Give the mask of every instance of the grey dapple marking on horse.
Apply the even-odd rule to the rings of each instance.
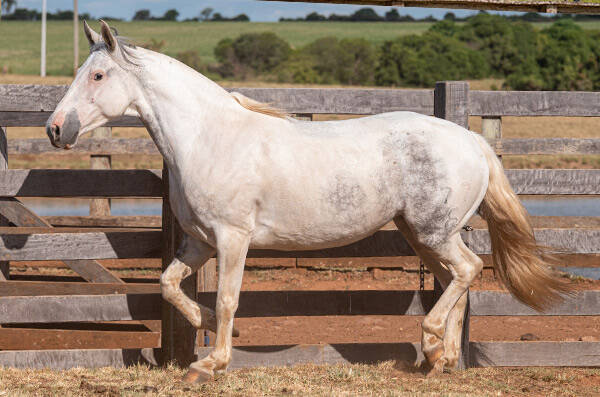
[[[107,24],[101,21],[101,36],[84,24],[92,52],[46,125],[52,145],[65,148],[76,143],[76,137],[124,114],[138,115],[153,138],[169,170],[171,207],[187,236],[173,261],[161,278],[162,296],[176,307],[197,327],[217,328],[216,348],[206,357],[192,364],[185,380],[191,382],[213,378],[215,371],[226,369],[231,359],[233,317],[237,308],[245,258],[249,248],[284,250],[317,249],[347,245],[370,235],[393,219],[406,239],[447,288],[423,322],[422,348],[434,374],[457,363],[466,291],[483,264],[463,243],[459,231],[478,209],[489,223],[495,264],[507,288],[520,300],[538,309],[558,298],[564,287],[547,268],[542,249],[537,246],[526,213],[513,192],[492,149],[480,136],[450,122],[409,112],[393,112],[347,121],[303,122],[288,118],[277,110],[237,94],[231,94],[192,69],[167,56],[129,45],[113,35]],[[178,284],[204,264],[216,251],[219,269],[216,317],[183,294]],[[79,126],[72,120],[65,124],[66,115],[76,113]],[[67,142],[59,131],[75,136]]]

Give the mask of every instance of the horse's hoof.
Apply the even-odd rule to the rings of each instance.
[[[190,384],[195,384],[204,383],[209,381],[213,379],[212,375],[204,371],[199,370],[194,368],[190,368],[186,375],[182,379],[183,382]]]

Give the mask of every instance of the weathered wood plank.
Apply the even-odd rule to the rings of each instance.
[[[161,231],[117,232],[62,233],[22,234],[8,234],[3,229],[0,244],[0,260],[70,260],[93,259],[144,258],[160,257],[160,247],[162,235]]]
[[[538,312],[521,303],[507,293],[499,291],[471,291],[471,314],[479,316],[512,316],[543,315],[554,316],[567,315],[596,316],[600,315],[600,291],[581,291],[572,297],[568,297],[561,303],[543,312]]]
[[[0,170],[4,171],[8,169],[7,137],[5,129],[0,125]],[[10,278],[10,263],[7,261],[0,261],[0,281],[5,281]],[[6,216],[0,212],[0,226],[8,226],[10,223]]]
[[[372,364],[383,361],[393,360],[414,364],[421,362],[423,358],[419,343],[404,342],[406,343],[367,343],[345,344],[324,344],[257,346],[239,346],[233,348],[232,361],[229,368],[234,369],[258,367],[287,366],[310,363],[319,364],[357,363]],[[199,357],[203,357],[210,353],[211,347],[197,347],[197,353]]]
[[[52,112],[33,112],[11,111],[0,111],[0,123],[9,127],[42,127],[46,125],[46,123]],[[139,119],[140,118],[129,116],[122,116],[107,123],[105,126],[112,127],[145,127]]]
[[[128,294],[126,295],[88,295],[66,296],[54,296],[0,297],[0,323],[46,323],[92,321],[118,321],[141,320],[152,320],[160,318],[160,313],[162,301],[160,294]]]
[[[92,199],[90,202],[90,216],[110,216],[111,208],[111,203],[110,199]],[[90,169],[111,169],[111,156],[102,154],[94,154],[90,156]],[[91,132],[91,138],[95,139],[102,138],[110,138],[112,132],[110,127],[99,127]]]
[[[70,170],[34,169],[32,170],[14,170],[0,171],[0,196],[5,197],[136,197],[162,197],[162,191],[161,170]]]
[[[111,138],[109,139],[95,138],[93,139],[82,139],[78,141],[77,145],[70,150],[62,150],[51,146],[48,139],[12,139],[8,141],[8,152],[15,155],[28,154],[41,154],[50,153],[54,155],[88,154],[93,155],[128,154],[161,155],[151,139],[139,138]]]
[[[375,89],[344,89],[282,88],[233,88],[229,91],[236,91],[256,100],[271,103],[275,106],[292,113],[325,114],[376,114],[386,112],[402,110],[415,112],[429,115],[433,115],[433,90]]]
[[[142,283],[114,284],[75,282],[57,282],[35,281],[8,281],[0,284],[0,296],[34,296],[57,295],[96,295],[119,294],[158,294],[160,289],[158,284]]]
[[[309,363],[322,364],[353,363],[374,363],[390,360],[412,364],[420,363],[423,359],[419,343],[392,343],[321,344],[313,345],[239,346],[233,348],[233,357],[230,369],[272,366],[290,366]],[[600,366],[600,343],[588,342],[470,342],[471,364],[478,367],[503,366],[581,366],[596,367]],[[156,365],[153,348],[143,349],[30,350],[26,351],[0,351],[0,366],[16,368],[34,368],[67,369],[76,367],[91,368],[110,366],[120,368],[141,363],[148,363]],[[195,350],[200,357],[206,356],[213,349],[209,347],[199,347]]]
[[[424,315],[430,310],[434,303],[434,297],[432,291],[378,291],[370,290],[368,291],[242,291],[236,317],[240,318],[247,317],[315,316],[338,315]],[[198,302],[207,307],[215,308],[216,292],[204,292],[198,294]]]
[[[140,363],[145,364],[158,365],[154,356],[154,349],[150,348],[145,349],[93,349],[71,350],[39,350],[17,351],[0,351],[0,366],[16,368],[24,368],[41,369],[48,368],[60,370],[79,367],[88,368],[113,367],[120,368]]]
[[[469,114],[473,116],[600,116],[600,112],[597,105],[600,101],[600,93],[594,92],[580,92],[570,91],[566,92],[554,91],[472,91],[469,100]]]
[[[596,138],[583,139],[565,138],[528,138],[524,139],[512,139],[492,140],[490,143],[498,155],[532,155],[536,154],[540,155],[555,154],[585,154],[589,155],[596,154],[600,154],[600,139]]]
[[[138,227],[143,228],[160,228],[162,224],[161,216],[145,216],[135,215],[133,216],[116,216],[100,217],[78,216],[49,216],[43,217],[47,222],[54,226],[69,227],[119,227],[134,228]]]
[[[0,214],[6,218],[17,227],[38,226],[51,228],[52,227],[49,223],[27,208],[19,201],[13,198],[0,198]],[[77,260],[73,261],[65,261],[66,265],[89,282],[114,283],[123,283],[123,281],[105,268],[101,264],[94,260]]]
[[[570,169],[507,169],[506,174],[515,192],[519,194],[536,195],[575,195],[600,194],[600,170],[592,169],[588,170]]]
[[[122,231],[76,233],[63,233],[59,232],[45,233],[21,231],[15,228],[0,229],[0,260],[26,261],[31,260],[119,259],[159,257],[161,231],[142,231],[138,232]],[[398,231],[387,230],[376,232],[373,236],[344,247],[310,251],[286,251],[252,250],[248,253],[250,258],[316,258],[373,257],[411,256],[415,254]],[[558,248],[572,254],[600,254],[600,229],[538,229],[534,233],[541,244]],[[491,248],[487,230],[476,229],[469,232],[463,232],[463,238],[476,254],[490,254]]]
[[[595,254],[600,253],[600,230],[596,229],[576,229],[535,229],[534,231],[537,241],[542,245],[555,248],[565,253],[576,254]],[[491,245],[488,230],[476,229],[469,232],[462,232],[463,239],[474,252],[478,254],[491,254]]]
[[[128,331],[80,330],[44,329],[3,328],[0,331],[0,350],[43,350],[66,349],[119,349],[152,348],[160,347],[160,332]]]
[[[448,120],[468,129],[468,109],[469,87],[468,83],[463,81],[445,81],[435,83],[434,98],[434,115],[436,117]]]
[[[556,366],[561,367],[565,366],[600,367],[600,342],[559,342],[537,341],[530,341],[526,342],[470,342],[471,361],[472,367],[530,366]]]
[[[124,138],[98,139],[81,139],[72,150],[62,150],[52,147],[47,139],[16,139],[8,141],[8,152],[15,155],[32,154],[41,154],[50,153],[54,155],[62,155],[66,156],[76,154],[104,155],[117,154],[129,154],[160,155],[155,145],[151,139],[139,138]],[[517,139],[497,139],[490,142],[499,155],[554,154],[600,154],[600,139],[594,138],[581,139],[571,138],[521,138]]]
[[[369,290],[365,291],[241,291],[239,307],[236,313],[236,318],[263,317],[354,315],[425,315],[433,306],[435,299],[433,291],[386,291]],[[45,323],[91,321],[149,320],[160,318],[161,297],[159,293],[148,294],[48,296],[8,296],[0,297],[0,323]],[[507,293],[496,291],[470,291],[471,315],[524,315],[564,315],[579,316],[600,315],[600,291],[586,291],[543,313],[538,313],[519,303]],[[211,310],[215,307],[216,292],[200,292],[198,296],[198,302]]]
[[[302,88],[227,88],[228,91],[236,91],[256,100],[270,103],[291,113],[352,114],[373,114],[398,110],[408,110],[426,114],[433,114],[433,90],[402,89],[324,89]],[[44,86],[0,85],[0,121],[0,125],[15,126],[18,116],[15,112],[27,112],[40,115],[40,112],[52,112],[66,91],[66,86]],[[44,125],[50,114],[39,117],[37,125]],[[13,112],[13,120],[8,117],[8,112]]]
[[[0,86],[0,110],[5,111],[49,112],[53,111],[62,98],[68,90],[68,86],[64,85],[27,85],[5,84]]]

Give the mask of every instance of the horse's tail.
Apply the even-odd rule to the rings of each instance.
[[[478,135],[477,138],[487,160],[489,168],[489,186],[478,212],[487,222],[491,240],[493,264],[507,289],[521,302],[539,311],[544,309],[556,302],[562,300],[563,294],[568,292],[570,288],[566,282],[560,280],[555,273],[550,264],[557,262],[550,253],[548,248],[537,244],[527,212],[512,189],[505,174],[501,163],[484,138]]]

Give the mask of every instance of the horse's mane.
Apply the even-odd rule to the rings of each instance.
[[[280,109],[274,107],[266,103],[262,103],[249,98],[243,95],[238,92],[230,92],[231,96],[242,106],[247,109],[252,111],[279,118],[285,118],[289,115],[284,111]]]

